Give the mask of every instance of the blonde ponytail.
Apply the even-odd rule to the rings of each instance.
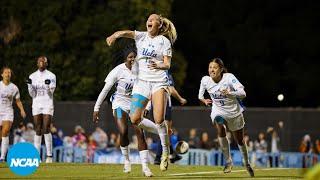
[[[161,26],[159,34],[164,36],[168,38],[170,41],[172,45],[173,45],[177,38],[177,34],[176,29],[173,23],[168,19],[164,17],[163,16],[162,18],[160,14],[160,20]]]

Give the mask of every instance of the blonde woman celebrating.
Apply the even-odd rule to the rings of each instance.
[[[176,29],[171,21],[157,14],[151,14],[148,18],[146,25],[147,31],[129,31],[131,30],[118,31],[114,33],[106,39],[108,46],[112,45],[117,39],[122,37],[134,39],[137,47],[137,56],[136,61],[133,66],[133,70],[138,75],[134,85],[132,95],[132,101],[130,109],[130,118],[132,123],[144,129],[148,129],[149,124],[144,124],[142,117],[144,110],[149,100],[153,101],[153,110],[154,118],[163,149],[160,166],[161,171],[167,170],[169,163],[169,146],[168,129],[166,123],[164,122],[164,118],[166,106],[168,89],[169,85],[166,70],[170,69],[172,54],[171,46],[175,41],[177,37]]]

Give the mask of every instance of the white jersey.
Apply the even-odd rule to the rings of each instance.
[[[56,87],[56,78],[55,74],[54,74],[48,70],[44,70],[42,73],[39,69],[35,72],[33,73],[28,77],[32,80],[32,84],[28,84],[28,90],[30,95],[33,99],[32,108],[53,108],[53,94]],[[51,81],[49,85],[45,84],[45,80],[49,80]]]
[[[171,44],[169,40],[164,36],[163,35],[159,35],[153,38],[150,37],[146,31],[144,32],[135,31],[135,37],[134,37],[137,49],[137,53],[136,62],[133,68],[137,68],[138,74],[138,79],[140,79],[146,81],[162,82],[166,82],[167,80],[166,70],[155,69],[151,70],[147,66],[150,61],[154,61],[156,63],[163,63],[163,60],[164,56],[172,56]]]
[[[204,76],[201,81],[198,98],[200,99],[204,99],[204,93],[206,90],[209,94],[213,102],[212,103],[212,111],[217,115],[221,116],[225,118],[233,118],[239,115],[243,112],[243,108],[240,104],[239,100],[240,98],[244,98],[246,95],[244,90],[244,86],[240,83],[234,75],[230,73],[224,73],[220,82],[216,83],[213,80],[210,76]],[[221,91],[225,89],[227,89],[230,91],[230,95],[226,96],[221,93]]]
[[[99,111],[101,105],[110,90],[113,86],[115,83],[116,85],[116,90],[112,97],[114,99],[121,100],[119,101],[129,102],[129,106],[130,105],[133,86],[135,81],[136,77],[132,72],[131,70],[126,67],[125,63],[122,63],[114,68],[107,76],[105,80],[105,85],[98,98],[96,103],[94,107],[94,111]]]
[[[3,81],[0,81],[0,114],[11,113],[13,113],[13,106],[12,108],[13,99],[19,99],[20,97],[20,95],[19,90],[15,84],[11,83],[10,83],[7,85],[4,84]]]

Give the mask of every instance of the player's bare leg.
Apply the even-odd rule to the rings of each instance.
[[[121,152],[124,157],[124,165],[123,172],[126,173],[130,173],[131,171],[131,165],[129,156],[130,152],[130,151],[128,147],[129,143],[128,132],[128,124],[127,120],[128,116],[121,108],[117,108],[114,112],[114,118],[120,134],[120,146]]]
[[[154,119],[156,123],[158,130],[159,136],[161,141],[162,149],[162,154],[160,166],[160,170],[165,171],[168,169],[169,163],[169,143],[168,128],[164,120],[165,108],[166,110],[167,93],[165,89],[161,89],[157,91],[152,95],[153,111]]]
[[[219,144],[224,156],[226,161],[225,166],[223,170],[224,173],[230,173],[233,167],[233,164],[230,152],[230,146],[228,138],[226,136],[226,129],[224,124],[222,124],[214,123],[218,131],[218,136]]]
[[[33,116],[35,128],[36,133],[34,137],[34,145],[36,149],[37,149],[41,157],[41,149],[42,133],[42,124],[43,122],[42,118],[42,114],[40,114],[38,115]]]
[[[149,168],[148,166],[149,160],[149,152],[145,138],[144,133],[142,129],[137,127],[138,126],[134,126],[134,127],[138,142],[138,148],[141,162],[142,168],[142,172],[144,176],[148,177],[152,177],[153,175],[153,174]]]
[[[233,132],[233,135],[237,142],[238,146],[243,158],[243,162],[247,170],[251,177],[254,177],[254,172],[249,162],[249,158],[246,144],[243,139],[244,135],[244,131],[243,128],[239,130]]]
[[[44,114],[43,117],[43,124],[42,128],[44,136],[46,148],[46,163],[51,163],[53,162],[52,153],[53,146],[52,143],[52,135],[50,130],[50,126],[52,121],[52,116],[47,114]]]
[[[12,123],[13,122],[4,120],[3,122],[2,120],[2,125],[1,134],[2,138],[0,139],[2,139],[1,144],[1,153],[0,162],[4,161],[5,159],[6,154],[9,146],[9,134],[12,124]]]

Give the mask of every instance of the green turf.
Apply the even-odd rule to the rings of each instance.
[[[139,165],[133,165],[131,174],[126,174],[122,173],[122,165],[106,164],[86,164],[64,163],[41,164],[38,170],[33,175],[25,177],[14,175],[9,169],[5,163],[0,163],[0,179],[54,179],[58,180],[63,179],[142,179],[141,166]],[[222,174],[222,167],[202,166],[186,166],[170,165],[168,171],[162,173],[159,169],[159,166],[153,165],[149,165],[154,175],[153,179],[251,179],[243,167],[234,167],[232,173],[226,174]],[[303,177],[302,173],[302,169],[277,169],[255,168],[256,179],[300,179]]]

